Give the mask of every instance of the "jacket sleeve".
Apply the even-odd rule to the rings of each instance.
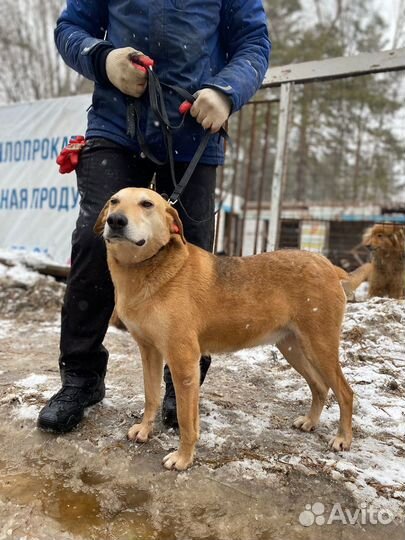
[[[112,48],[112,44],[104,40],[104,36],[108,25],[108,0],[67,0],[67,4],[65,8],[58,19],[54,34],[57,48],[66,64],[85,77],[96,82],[97,78],[94,63],[94,55],[103,49]]]
[[[268,35],[266,15],[261,0],[223,0],[221,27],[221,35],[227,58],[227,65],[217,74],[208,80],[203,86],[217,89],[229,96],[232,102],[232,112],[239,110],[256,92],[260,88],[268,67],[271,48],[271,42]]]

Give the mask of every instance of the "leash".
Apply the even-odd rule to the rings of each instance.
[[[190,110],[196,98],[186,90],[178,86],[165,84],[160,81],[154,70],[154,60],[144,55],[135,55],[130,59],[136,68],[148,73],[149,104],[151,109],[162,128],[162,132],[166,150],[166,157],[164,161],[157,159],[146,143],[145,137],[141,129],[141,119],[144,106],[142,98],[127,97],[127,133],[132,138],[136,137],[142,151],[148,159],[160,166],[169,163],[171,178],[174,190],[168,199],[170,205],[180,204],[187,217],[194,222],[199,223],[211,220],[211,217],[204,220],[194,220],[186,211],[180,199],[192,176],[206,148],[211,137],[215,135],[222,136],[225,140],[230,141],[229,134],[222,128],[216,135],[206,130],[193,157],[179,182],[176,181],[173,145],[173,132],[182,128],[186,116]],[[170,123],[166,108],[162,85],[180,95],[185,101],[179,106],[179,112],[182,116],[181,121],[175,125]]]

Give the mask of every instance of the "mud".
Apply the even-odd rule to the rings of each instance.
[[[403,304],[382,301],[349,307],[344,335],[343,364],[346,372],[359,397],[359,407],[355,416],[354,444],[350,453],[334,454],[327,450],[328,439],[337,427],[337,404],[330,398],[320,428],[307,435],[291,428],[292,420],[309,405],[309,393],[303,381],[270,347],[215,358],[203,388],[201,400],[201,439],[195,465],[185,473],[168,472],[161,467],[161,459],[177,444],[178,436],[159,422],[150,443],[140,445],[126,440],[126,431],[142,415],[143,401],[142,372],[137,347],[125,332],[111,329],[105,339],[111,355],[107,380],[107,395],[103,403],[90,408],[79,428],[63,437],[39,432],[34,424],[39,410],[59,385],[57,362],[59,324],[57,307],[51,303],[36,310],[9,310],[0,316],[0,538],[23,539],[211,540],[336,539],[377,540],[388,534],[391,540],[404,540],[403,510],[405,505],[404,384],[405,355],[400,346],[403,336],[398,329],[403,327]],[[381,518],[389,518],[390,523],[373,523],[369,515],[350,526],[346,517],[332,512],[337,504],[350,516],[360,509],[379,508]],[[320,502],[324,511],[317,516],[307,511]],[[372,402],[376,410],[366,413]],[[315,517],[319,518],[317,523],[307,526]]]

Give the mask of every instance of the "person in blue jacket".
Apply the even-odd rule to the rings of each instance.
[[[87,141],[81,153],[76,175],[80,196],[80,212],[72,239],[71,269],[62,311],[59,365],[63,387],[40,412],[37,425],[42,429],[66,433],[81,421],[85,408],[102,400],[105,393],[104,381],[109,353],[102,344],[114,305],[114,293],[106,262],[104,242],[93,233],[93,226],[100,211],[110,196],[124,187],[148,187],[154,177],[159,192],[170,194],[173,188],[169,164],[157,164],[144,154],[137,138],[128,135],[127,115],[130,99],[144,103],[139,125],[148,148],[159,161],[165,162],[167,153],[161,125],[148,104],[148,73],[133,64],[133,59],[143,54],[153,59],[155,71],[162,83],[179,86],[197,97],[182,128],[173,132],[173,150],[176,178],[180,179],[197,150],[205,131],[218,132],[231,113],[239,110],[259,89],[267,69],[271,47],[262,0],[128,0],[67,0],[67,5],[57,22],[55,37],[57,47],[66,64],[94,83],[93,101],[88,113]],[[224,162],[223,140],[218,136],[212,136],[182,196],[178,211],[183,222],[186,239],[206,250],[212,250],[214,234],[214,211],[216,168]],[[175,393],[167,365],[164,374],[166,389],[162,413],[166,425],[176,425]],[[164,98],[170,123],[178,124],[180,97],[170,89],[166,89]],[[201,357],[201,383],[210,365],[210,357]]]

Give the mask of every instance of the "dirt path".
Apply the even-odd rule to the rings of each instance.
[[[203,389],[201,401],[201,437],[196,464],[190,471],[180,474],[163,470],[160,463],[163,456],[177,444],[177,434],[159,424],[152,442],[141,446],[125,440],[128,428],[141,415],[143,404],[142,374],[137,348],[127,333],[111,329],[106,340],[111,353],[106,400],[90,409],[80,429],[61,437],[41,433],[34,427],[38,410],[58,387],[57,358],[59,325],[57,307],[64,287],[42,279],[27,287],[7,286],[0,293],[0,539],[171,539],[249,540],[292,539],[378,539],[387,534],[391,540],[405,539],[403,516],[405,505],[405,369],[404,303],[380,299],[348,306],[342,352],[344,370],[358,397],[354,423],[354,443],[351,452],[337,455],[327,450],[327,441],[337,427],[338,407],[331,396],[318,431],[307,435],[291,428],[291,421],[309,405],[309,393],[304,382],[270,346],[215,358]],[[36,305],[33,296],[49,299]],[[356,524],[347,523],[351,516]]]

